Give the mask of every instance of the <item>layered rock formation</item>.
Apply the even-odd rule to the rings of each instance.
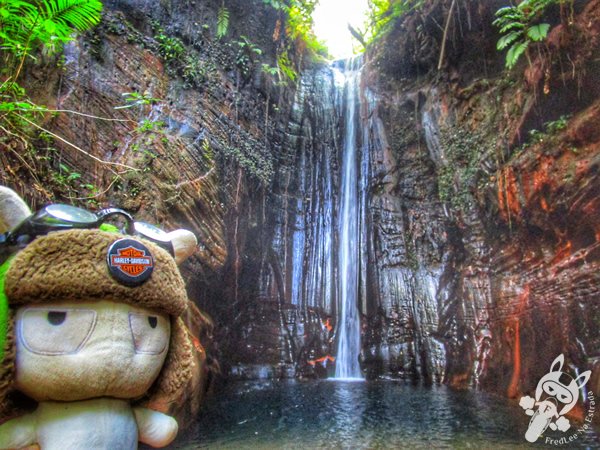
[[[494,49],[498,34],[491,24],[494,11],[507,2],[460,1],[452,13],[445,44],[442,37],[451,1],[432,2],[400,19],[386,36],[367,53],[357,98],[357,164],[361,174],[359,308],[361,315],[361,362],[365,375],[481,387],[511,396],[531,391],[556,355],[563,352],[573,372],[594,369],[590,388],[600,392],[600,349],[598,287],[598,156],[600,145],[598,68],[599,1],[575,1],[572,11],[549,10],[552,27],[546,46],[534,47],[511,73],[503,71],[503,56]],[[103,26],[66,49],[63,69],[30,68],[27,81],[41,104],[121,120],[116,122],[62,113],[47,123],[49,129],[99,159],[137,167],[137,171],[101,163],[58,141],[60,158],[50,149],[45,153],[59,175],[63,163],[95,187],[91,206],[117,205],[166,228],[184,226],[197,232],[201,243],[196,259],[185,268],[191,297],[214,319],[218,348],[214,349],[226,374],[238,377],[326,376],[334,358],[338,309],[338,213],[346,93],[340,87],[342,67],[315,66],[304,71],[296,86],[276,86],[261,64],[275,65],[283,15],[260,2],[227,2],[230,13],[229,37],[219,42],[214,35],[219,2],[149,2],[130,0],[107,3]],[[53,197],[42,180],[33,180],[34,190],[24,195],[40,202]],[[74,186],[57,187],[63,199],[76,201]],[[18,187],[14,174],[4,165],[3,177]],[[446,55],[437,69],[442,45]]]
[[[455,386],[477,385],[513,396],[532,390],[554,356],[564,352],[574,373],[596,368],[600,348],[595,324],[598,319],[595,219],[598,194],[593,155],[598,151],[598,138],[586,131],[597,118],[598,89],[595,85],[598,2],[578,2],[561,25],[557,9],[547,51],[531,57],[510,76],[501,72],[499,59],[491,52],[474,53],[474,42],[479,42],[478,50],[494,42],[488,28],[495,7],[472,2],[455,17],[455,33],[462,26],[463,39],[452,45],[443,73],[450,76],[446,81],[423,84],[417,75],[425,62],[406,58],[395,73],[386,57],[390,45],[372,58],[385,64],[375,82],[381,98],[380,106],[388,134],[390,150],[396,163],[380,165],[382,176],[393,176],[387,187],[401,206],[391,210],[403,216],[406,255],[413,249],[417,267],[410,280],[419,280],[421,270],[430,274],[435,293],[434,303],[423,288],[414,288],[405,302],[409,324],[414,323],[414,358],[422,363],[414,369],[425,378],[435,377],[437,356],[445,353],[444,380]],[[433,7],[427,16],[417,14],[400,26],[398,31],[433,29],[428,21],[440,19]],[[443,350],[418,344],[443,342]],[[435,33],[420,38],[426,42],[435,41]],[[570,71],[564,69],[564,60],[572,60]],[[486,69],[486,74],[473,69],[473,65]],[[381,353],[374,360],[387,360]],[[429,321],[421,311],[430,311]]]
[[[436,70],[442,33],[434,24],[444,22],[447,9],[439,2],[407,17],[368,56],[362,87],[360,143],[368,147],[368,164],[360,166],[368,173],[367,200],[361,244],[360,308],[362,315],[362,365],[368,377],[388,376],[429,382],[443,381],[455,386],[478,386],[514,397],[532,390],[554,356],[565,352],[572,373],[595,369],[590,387],[597,391],[598,335],[596,205],[598,196],[595,163],[598,144],[592,125],[597,118],[596,53],[598,3],[577,2],[562,23],[559,8],[549,13],[553,25],[547,51],[531,55],[512,73],[504,72],[502,56],[493,49],[498,36],[490,25],[499,3],[468,2],[455,10],[443,68]],[[250,345],[279,346],[281,357],[261,360],[268,365],[294,363],[300,374],[326,373],[314,363],[336,351],[326,326],[335,322],[338,300],[336,284],[325,281],[336,276],[337,213],[343,109],[334,102],[332,71],[323,68],[305,75],[298,92],[287,148],[297,148],[290,163],[296,174],[276,178],[284,185],[275,190],[276,230],[273,247],[278,257],[261,280],[272,304],[271,315],[263,314],[264,323],[248,325]]]

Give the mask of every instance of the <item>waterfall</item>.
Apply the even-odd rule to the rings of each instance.
[[[293,339],[301,368],[317,361],[331,361],[335,357],[335,379],[362,379],[359,358],[361,350],[359,306],[366,310],[367,247],[368,231],[366,227],[370,146],[368,122],[360,118],[363,96],[359,94],[362,62],[359,58],[344,63],[340,62],[305,72],[299,82],[284,139],[280,164],[280,183],[276,186],[278,203],[275,210],[273,247],[281,264],[283,286],[276,287],[276,278],[269,266],[263,266],[261,294],[266,300],[274,294],[281,295],[295,319],[283,324],[283,339]],[[331,342],[333,324],[337,341]]]
[[[359,176],[357,152],[357,108],[360,77],[360,70],[356,67],[360,60],[356,59],[348,62],[345,72],[345,79],[344,136],[339,214],[339,251],[338,274],[339,302],[338,343],[335,379],[362,378],[359,362],[360,346],[360,322],[358,304],[360,237],[361,227],[359,219],[362,216],[359,203]]]

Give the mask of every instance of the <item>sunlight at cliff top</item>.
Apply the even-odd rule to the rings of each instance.
[[[323,40],[327,46],[331,55],[337,59],[346,58],[353,55],[353,45],[360,45],[354,39],[348,29],[348,24],[350,24],[355,28],[364,29],[363,24],[365,20],[365,14],[368,8],[368,0],[320,0],[313,14],[314,22],[314,31],[319,40]]]

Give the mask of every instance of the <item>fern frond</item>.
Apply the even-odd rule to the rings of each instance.
[[[98,0],[44,0],[44,6],[43,17],[45,26],[51,28],[52,23],[55,27],[54,32],[58,38],[68,37],[73,30],[81,32],[86,30],[99,23],[101,15],[102,3]]]
[[[217,16],[217,30],[216,35],[218,39],[223,38],[227,33],[229,25],[229,10],[223,5],[219,10]]]
[[[529,43],[527,40],[522,42],[518,42],[514,44],[508,51],[506,57],[506,66],[509,70],[515,65],[519,58],[522,53],[527,49]]]
[[[522,38],[523,34],[522,32],[518,32],[512,31],[514,32],[509,33],[504,36],[501,37],[497,43],[497,50],[502,50],[508,46],[509,45],[515,42],[517,39]]]

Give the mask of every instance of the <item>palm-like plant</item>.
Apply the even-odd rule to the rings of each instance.
[[[547,36],[550,26],[548,23],[537,23],[547,7],[553,4],[562,4],[565,0],[524,0],[516,6],[509,6],[501,8],[495,12],[496,18],[492,24],[500,28],[499,32],[503,35],[496,44],[499,51],[509,48],[505,60],[505,67],[510,70],[516,63],[520,57],[527,49],[530,43],[543,41]]]
[[[14,83],[19,74],[25,60],[37,47],[43,47],[51,52],[56,51],[64,43],[73,39],[72,35],[74,31],[82,32],[97,24],[101,17],[102,3],[98,0],[0,0],[0,48],[4,61],[4,67],[10,71],[9,76]]]

